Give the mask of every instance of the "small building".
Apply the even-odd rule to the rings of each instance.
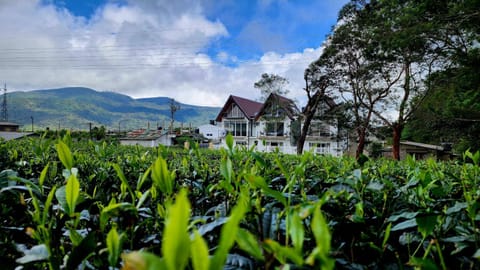
[[[409,141],[400,141],[400,160],[405,159],[408,155],[413,156],[418,160],[430,158],[434,158],[438,160],[448,160],[452,158],[453,154],[451,151],[451,147],[447,145],[442,146],[440,145],[435,145],[415,142]],[[384,149],[384,157],[392,157],[392,151],[391,147]]]
[[[139,145],[147,147],[156,147],[161,144],[161,145],[172,146],[172,139],[176,136],[160,130],[156,130],[140,129],[139,130],[135,130],[127,133],[126,137],[120,138],[120,145]]]
[[[24,137],[33,135],[35,133],[27,132],[20,132],[19,129],[19,125],[15,123],[9,122],[0,122],[0,139],[6,140],[5,141],[18,139]]]
[[[218,141],[222,138],[226,136],[226,130],[223,128],[214,125],[208,124],[198,126],[199,134],[201,134],[206,138],[213,141],[214,142]]]
[[[18,132],[19,130],[19,125],[15,123],[9,122],[0,122],[0,131],[3,132]]]

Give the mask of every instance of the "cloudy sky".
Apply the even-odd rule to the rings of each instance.
[[[252,86],[263,73],[274,73],[289,79],[290,97],[304,102],[303,72],[310,62],[319,57],[322,43],[336,21],[337,13],[347,0],[180,0],[125,0],[119,1],[97,0],[0,0],[0,83],[6,83],[8,91],[23,91],[71,86],[85,86],[101,91],[111,91],[129,95],[135,98],[166,96],[188,104],[215,106],[222,106],[230,94],[258,100],[260,92]]]

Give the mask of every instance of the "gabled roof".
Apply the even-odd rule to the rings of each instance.
[[[294,119],[295,117],[296,116],[300,114],[300,112],[294,101],[288,98],[279,95],[274,93],[271,93],[266,100],[256,117],[255,120],[257,120],[265,113],[265,109],[268,108],[268,105],[274,103],[274,102],[278,102],[278,104],[285,112],[290,119]]]
[[[247,118],[252,119],[256,117],[260,110],[263,105],[262,103],[247,99],[236,96],[230,95],[230,96],[221,110],[216,119],[216,121],[221,121],[223,116],[231,106],[232,103],[235,103]]]

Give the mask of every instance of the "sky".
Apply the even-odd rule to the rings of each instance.
[[[78,86],[87,87],[100,91],[109,91],[128,95],[134,98],[155,97],[169,97],[183,103],[205,106],[222,106],[230,94],[254,100],[260,99],[260,91],[253,86],[261,77],[263,73],[277,74],[288,80],[289,97],[298,101],[300,106],[305,100],[303,73],[306,67],[320,56],[323,42],[336,22],[338,12],[347,0],[134,0],[0,0],[0,83],[6,84],[8,92]]]

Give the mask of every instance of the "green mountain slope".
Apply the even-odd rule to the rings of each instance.
[[[35,129],[41,128],[87,130],[91,122],[93,126],[103,126],[111,130],[123,130],[141,128],[153,128],[170,126],[170,98],[165,97],[134,99],[128,96],[111,92],[100,92],[92,89],[79,87],[69,87],[56,89],[38,90],[23,92],[12,92],[7,94],[9,121],[21,124],[23,130],[31,130],[32,116]],[[209,123],[209,120],[214,119],[221,109],[217,107],[209,107],[197,106],[179,103],[180,109],[175,114],[175,126],[196,126]]]

